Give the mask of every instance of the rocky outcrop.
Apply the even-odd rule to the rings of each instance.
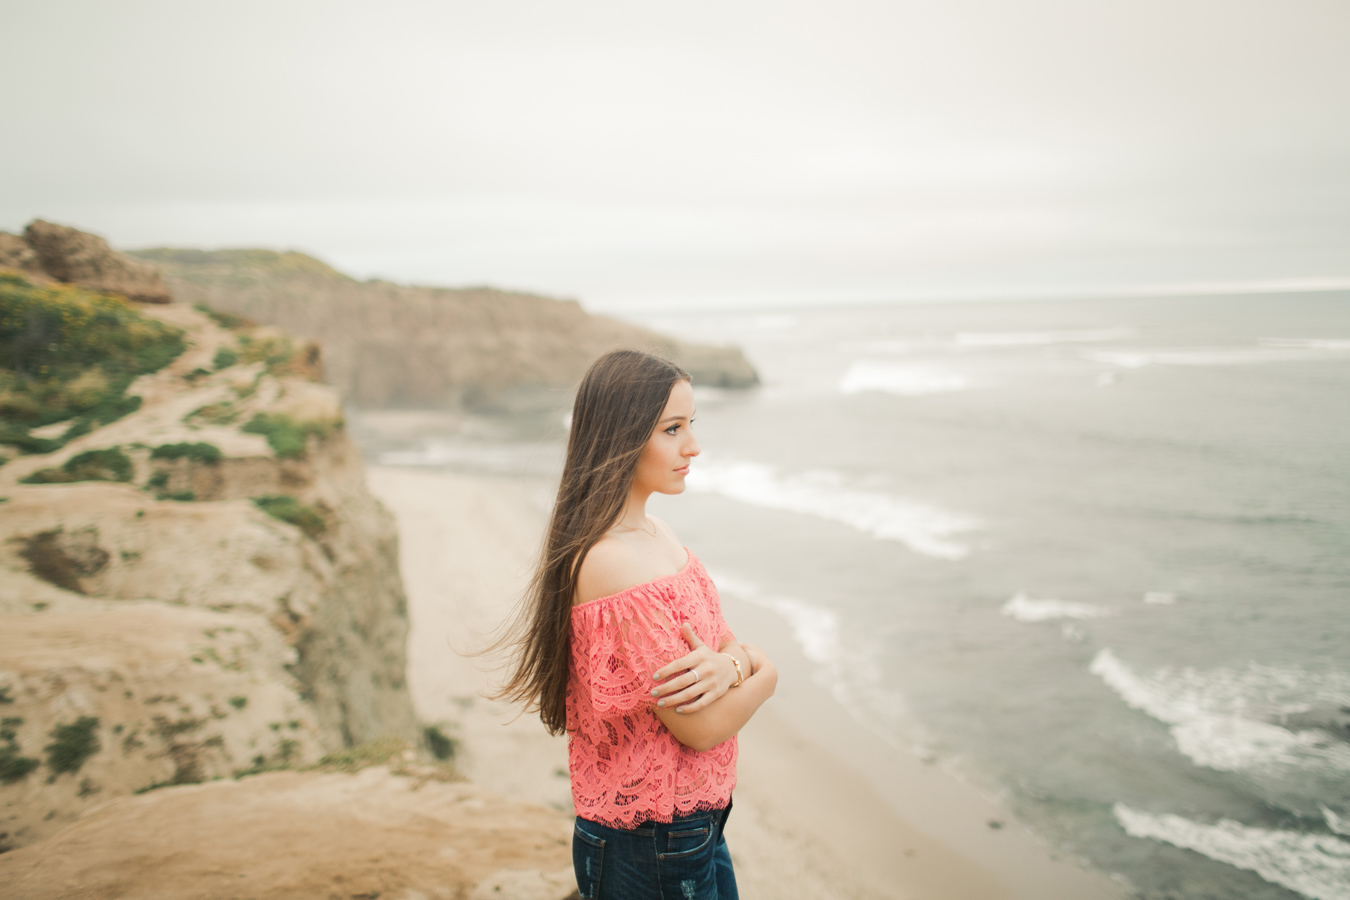
[[[5,232],[0,232],[0,267],[15,270],[28,276],[46,277],[39,260],[34,250],[22,237]]]
[[[167,303],[172,300],[161,273],[152,265],[113,251],[103,238],[65,226],[36,220],[27,226],[22,237],[0,232],[0,266],[98,291],[115,292],[142,303]]]
[[[226,329],[201,312],[174,304],[139,308],[146,315],[183,330],[188,349],[166,367],[133,381],[127,392],[142,399],[135,411],[71,439],[56,452],[23,454],[0,466],[0,832],[0,850],[24,846],[55,833],[94,805],[142,790],[312,763],[331,751],[392,735],[413,745],[421,739],[405,683],[407,622],[393,519],[366,489],[361,459],[344,434],[336,392],[303,376],[317,367],[315,354],[263,329]]]
[[[757,384],[757,374],[737,348],[688,344],[611,318],[588,314],[574,301],[483,288],[449,289],[356,281],[303,254],[253,250],[204,251],[163,249],[138,251],[134,254],[161,267],[179,299],[280,327],[323,345],[329,382],[339,388],[347,400],[361,407],[459,407],[487,410],[566,405],[570,391],[591,361],[603,352],[621,346],[652,350],[680,362],[700,385],[742,389]]]

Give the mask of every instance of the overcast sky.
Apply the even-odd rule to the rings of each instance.
[[[967,296],[1011,296],[1231,285],[1350,283],[1350,4],[1343,0],[978,0],[679,3],[487,0],[483,2],[186,2],[0,0],[5,125],[0,147],[0,229],[15,230],[39,216],[103,233],[117,246],[259,246],[304,249],[357,276],[454,285],[487,283],[579,298],[591,308],[621,310]]]

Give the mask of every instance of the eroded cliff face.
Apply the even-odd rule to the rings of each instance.
[[[485,410],[567,405],[570,391],[593,359],[616,346],[644,349],[673,358],[689,371],[698,385],[740,389],[758,384],[757,373],[737,348],[690,344],[616,320],[587,313],[574,301],[483,288],[455,289],[404,286],[385,282],[358,282],[303,254],[253,250],[205,251],[201,250],[139,250],[135,255],[162,268],[176,297],[269,324],[323,345],[329,381],[351,402],[362,407],[462,407]]]
[[[416,744],[420,734],[405,685],[407,624],[393,519],[366,490],[361,459],[344,434],[336,390],[312,381],[318,356],[264,329],[230,328],[182,304],[141,307],[142,313],[183,330],[188,349],[166,367],[133,381],[126,393],[142,398],[138,410],[66,441],[56,452],[12,456],[0,469],[0,801],[0,850],[31,844],[60,830],[94,805],[158,785],[192,783],[311,762],[334,750],[391,735]],[[62,432],[67,422],[32,429],[26,440]]]

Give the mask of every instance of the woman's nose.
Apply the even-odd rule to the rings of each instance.
[[[701,448],[697,440],[693,435],[691,430],[689,434],[690,443],[684,449],[684,455],[691,458],[697,456],[701,453]]]

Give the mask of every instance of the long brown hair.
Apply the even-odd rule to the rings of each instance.
[[[565,698],[569,674],[571,613],[579,571],[588,552],[620,518],[635,477],[636,466],[676,383],[690,376],[670,361],[641,351],[616,349],[595,360],[583,377],[574,403],[564,468],[538,565],[516,616],[493,649],[512,651],[510,676],[492,698],[525,703],[528,710],[537,711],[549,732],[556,735],[566,731]]]

